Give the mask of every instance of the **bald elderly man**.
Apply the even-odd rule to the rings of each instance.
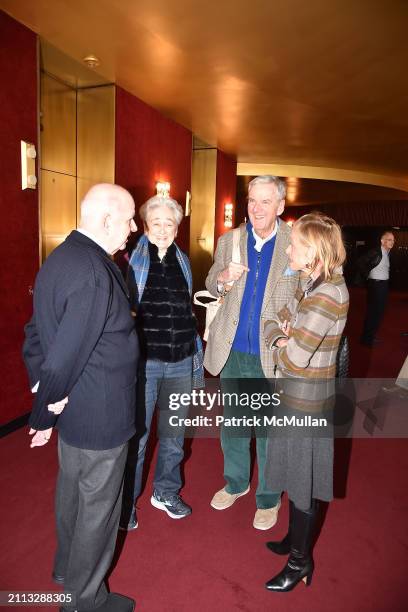
[[[135,211],[133,199],[126,190],[116,185],[100,184],[92,187],[82,202],[80,224],[48,258],[40,269],[35,282],[33,317],[27,325],[23,354],[32,388],[36,392],[30,420],[31,447],[42,446],[48,442],[54,427],[58,429],[59,472],[56,493],[57,548],[52,579],[63,585],[65,592],[75,594],[75,605],[66,605],[62,610],[126,612],[134,609],[134,600],[118,594],[108,593],[104,580],[113,558],[121,507],[121,497],[128,442],[135,432],[135,378],[138,356],[138,343],[130,311],[127,288],[118,268],[110,257],[125,246],[129,235],[137,229],[133,219]]]

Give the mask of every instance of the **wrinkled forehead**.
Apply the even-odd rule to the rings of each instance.
[[[278,199],[278,194],[276,186],[274,183],[257,183],[250,187],[248,191],[248,199],[263,200],[270,200],[274,201]]]

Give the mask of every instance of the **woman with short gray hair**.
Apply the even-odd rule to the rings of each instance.
[[[191,514],[191,507],[181,499],[179,492],[181,485],[180,465],[183,458],[184,427],[170,428],[168,420],[169,398],[172,393],[191,393],[192,387],[203,387],[202,345],[196,330],[196,322],[191,303],[192,279],[190,264],[187,256],[174,242],[183,214],[182,208],[174,198],[155,196],[145,202],[139,210],[145,230],[130,258],[128,274],[128,284],[141,350],[141,357],[138,374],[138,414],[143,416],[135,438],[131,441],[125,480],[124,502],[122,512],[121,527],[128,530],[136,529],[137,523],[134,505],[141,491],[143,467],[152,418],[156,404],[159,410],[159,447],[151,502],[153,506],[164,511],[173,519],[183,518]],[[185,417],[189,407],[179,407],[177,417]]]
[[[183,210],[179,203],[175,200],[169,197],[153,196],[146,201],[139,209],[139,215],[143,222],[146,228],[148,214],[156,208],[162,208],[167,207],[173,214],[174,220],[178,228],[182,220],[184,215]]]

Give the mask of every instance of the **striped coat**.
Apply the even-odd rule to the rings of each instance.
[[[264,331],[267,345],[271,352],[271,358],[280,376],[321,379],[334,378],[336,373],[336,357],[339,344],[346,321],[349,303],[349,294],[343,276],[336,273],[330,280],[325,281],[320,278],[304,290],[300,285],[291,301],[282,309],[278,313],[277,317],[264,323]],[[279,348],[274,345],[279,338],[285,337],[279,325],[285,321],[290,322],[289,340],[286,347]]]
[[[268,431],[267,461],[265,473],[266,482],[271,491],[285,491],[298,508],[305,510],[309,508],[313,497],[329,502],[333,497],[333,454],[334,450],[332,425],[335,394],[336,357],[341,335],[345,325],[349,302],[347,289],[342,275],[338,274],[328,281],[319,279],[312,284],[298,290],[286,307],[279,311],[277,317],[265,322],[265,336],[280,383],[278,389],[280,393],[281,403],[275,415],[299,418],[323,417],[328,420],[326,426],[316,427],[299,427],[295,425],[281,429],[272,427]],[[284,321],[290,321],[289,341],[285,347],[279,348],[272,345],[281,337],[285,337],[279,326]]]

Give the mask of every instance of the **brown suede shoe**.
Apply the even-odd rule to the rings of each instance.
[[[253,523],[253,527],[260,530],[267,530],[271,528],[276,524],[279,510],[281,503],[280,499],[276,506],[271,508],[265,509],[257,509],[254,519]]]
[[[215,494],[210,503],[213,508],[219,510],[223,510],[228,508],[233,505],[238,498],[248,493],[250,489],[249,485],[248,488],[242,492],[234,494],[231,494],[226,491],[225,488],[222,489]]]

